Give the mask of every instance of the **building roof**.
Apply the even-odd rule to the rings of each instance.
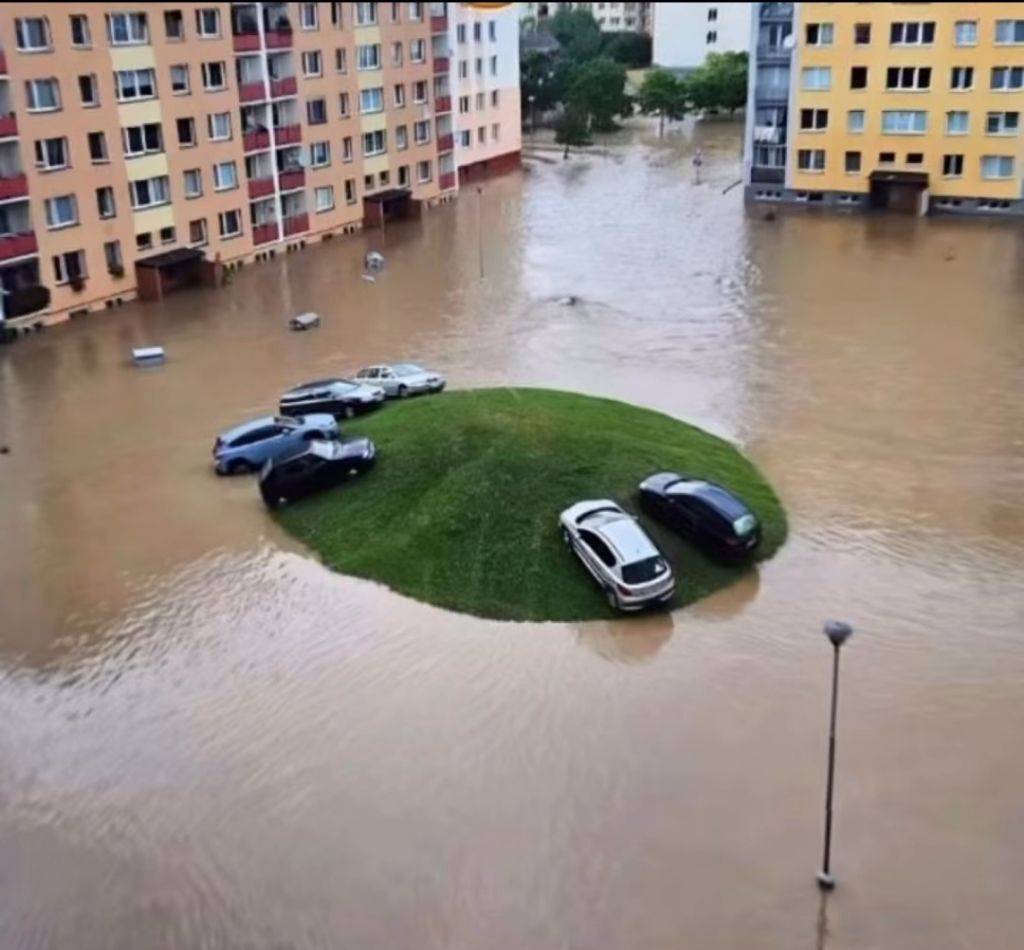
[[[196,248],[179,248],[136,260],[136,266],[141,267],[163,268],[168,267],[188,261],[200,260],[204,258],[203,252]]]

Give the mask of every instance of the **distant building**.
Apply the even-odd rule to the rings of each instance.
[[[755,201],[862,209],[878,207],[921,214],[930,211],[957,213],[1024,214],[1024,163],[1020,143],[1024,80],[1024,3],[927,4],[889,3],[754,3],[752,14],[754,54],[750,76],[745,162],[746,196]]]
[[[519,4],[520,10],[520,19],[539,24],[552,17],[562,8],[587,10],[594,16],[602,32],[650,32],[650,9],[654,4],[647,2],[524,2]]]
[[[751,3],[743,2],[705,3],[671,3],[652,3],[653,61],[655,65],[675,70],[688,71],[701,65],[709,53],[749,51],[750,40]]]

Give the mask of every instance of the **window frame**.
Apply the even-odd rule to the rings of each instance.
[[[47,230],[52,231],[65,229],[80,224],[80,219],[77,202],[77,196],[73,193],[53,196],[44,199],[44,218]],[[52,221],[51,208],[61,201],[68,202],[72,215],[69,220]]]

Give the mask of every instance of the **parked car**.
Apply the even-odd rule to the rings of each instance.
[[[384,388],[341,378],[332,378],[302,383],[285,393],[280,399],[279,410],[282,415],[298,415],[308,413],[328,413],[334,416],[352,417],[358,412],[366,411],[383,403],[385,396]]]
[[[442,391],[446,384],[446,378],[440,374],[410,363],[376,365],[361,369],[356,375],[356,380],[383,387],[388,397],[405,397],[413,394],[426,392],[437,393]]]
[[[610,500],[589,500],[576,503],[561,513],[560,520],[564,539],[604,591],[611,606],[620,610],[635,610],[671,599],[675,590],[675,579],[670,565],[634,517]]]
[[[761,541],[761,527],[756,517],[742,501],[724,487],[704,479],[672,472],[662,472],[650,476],[640,483],[639,489],[641,508],[717,558],[732,561],[741,560],[753,552]]]
[[[297,453],[268,461],[261,471],[259,481],[260,492],[266,505],[271,508],[337,485],[351,477],[364,471],[374,464],[376,452],[374,443],[366,437],[353,437],[334,441],[312,441]]]
[[[253,420],[222,433],[216,440],[213,449],[214,464],[218,474],[235,474],[256,470],[268,460],[284,454],[292,454],[310,440],[335,439],[339,434],[338,425],[332,415],[314,414],[300,417],[269,416]]]

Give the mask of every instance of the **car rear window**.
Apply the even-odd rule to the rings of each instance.
[[[638,584],[653,580],[663,575],[668,569],[667,562],[661,556],[655,556],[630,563],[623,566],[622,571],[623,580],[628,584]]]

